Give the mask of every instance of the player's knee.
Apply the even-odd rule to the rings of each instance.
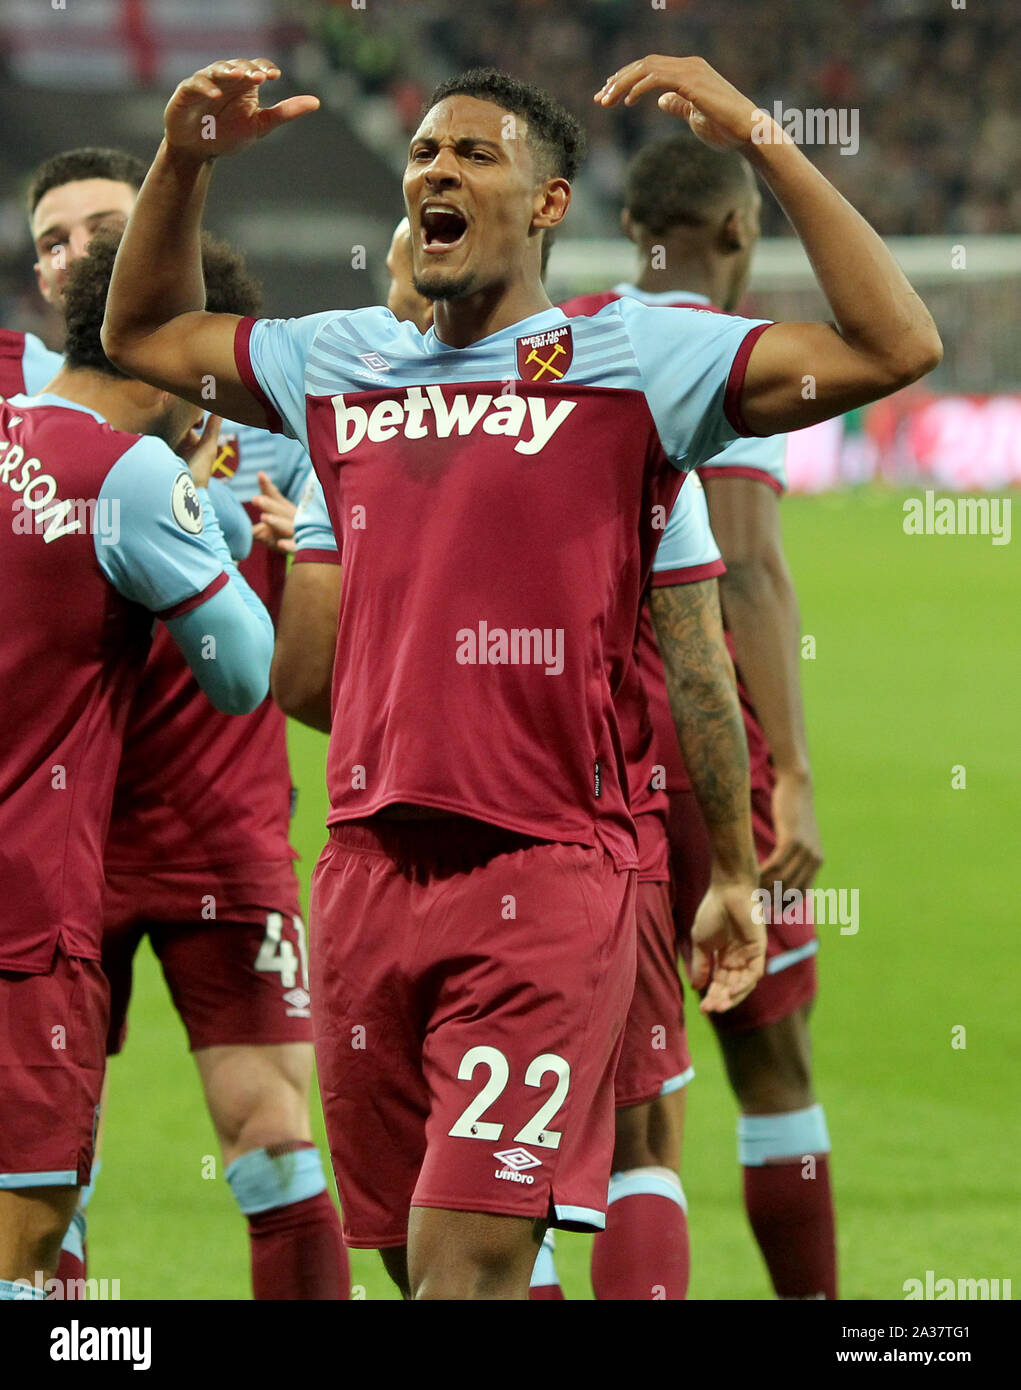
[[[807,1030],[800,1019],[793,1017],[723,1042],[732,1086],[743,1111],[757,1113],[782,1113],[804,1109],[814,1105],[810,1048]]]
[[[10,1266],[9,1271],[0,1270],[0,1277],[8,1279],[25,1278],[33,1279],[39,1271],[48,1276],[54,1272],[59,1261],[61,1244],[77,1205],[78,1193],[76,1187],[10,1191],[3,1207],[1,1244],[5,1252],[4,1263]]]
[[[430,1262],[411,1282],[411,1295],[414,1300],[454,1301],[508,1299],[527,1296],[530,1267],[521,1265],[520,1253],[502,1247],[490,1248],[471,1247],[459,1250],[444,1261]]]
[[[653,1166],[670,1166],[669,1155],[664,1156],[657,1151],[665,1147],[663,1140],[663,1127],[654,1125],[652,1112],[655,1102],[618,1109],[615,1114],[615,1133],[613,1163],[613,1171],[620,1171]]]

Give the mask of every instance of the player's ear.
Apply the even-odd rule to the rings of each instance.
[[[718,241],[721,250],[728,254],[739,252],[745,248],[750,238],[750,229],[747,224],[747,220],[741,209],[732,209],[726,216],[720,226],[718,236]]]
[[[536,228],[552,228],[558,226],[566,215],[571,199],[571,191],[569,182],[560,176],[546,180],[537,191],[536,206],[533,215],[532,226]]]
[[[629,210],[626,207],[621,209],[620,218],[620,224],[623,235],[629,240],[637,244],[637,234],[634,222]]]

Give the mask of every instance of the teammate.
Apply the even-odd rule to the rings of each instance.
[[[34,334],[0,328],[0,397],[5,398],[18,394],[35,394],[52,379],[63,363],[60,355],[51,351]]]
[[[800,624],[795,593],[783,551],[777,505],[785,485],[785,437],[738,440],[700,469],[728,572],[719,582],[724,615],[738,665],[742,703],[751,757],[753,821],[764,889],[805,893],[822,861],[798,674]],[[742,1110],[737,1137],[747,1213],[779,1297],[835,1297],[837,1288],[835,1233],[828,1165],[829,1143],[824,1114],[812,1091],[808,1016],[816,993],[815,932],[802,909],[768,922],[767,974],[741,1007],[713,1018],[732,1088]],[[628,170],[622,226],[640,252],[638,283],[567,302],[564,312],[590,314],[623,295],[651,304],[733,311],[744,293],[759,232],[760,197],[749,167],[738,155],[715,152],[682,134],[653,143],[638,154]],[[647,618],[643,630],[643,665],[670,802],[670,833],[678,939],[690,956],[689,928],[709,874],[704,829],[670,719],[656,639]]]
[[[233,1193],[248,1221],[253,1294],[258,1299],[349,1297],[346,1251],[308,1121],[313,1060],[305,944],[288,830],[293,798],[282,714],[269,697],[242,720],[213,712],[172,641],[158,630],[129,717],[105,855],[107,877],[103,964],[112,988],[109,1055],[123,1048],[135,950],[148,933],[187,1031]],[[67,270],[83,255],[98,227],[123,229],[147,169],[141,161],[119,150],[83,148],[59,153],[39,167],[29,184],[28,199],[40,290],[59,307]],[[238,532],[242,573],[275,618],[283,583],[289,521],[311,465],[300,444],[241,425],[222,434],[210,492],[224,524],[224,493],[245,505]],[[209,300],[210,309],[258,310],[259,289],[236,257],[230,282],[222,274]],[[84,1274],[84,1210],[69,1227],[59,1275],[70,1285]]]
[[[68,358],[45,392],[0,402],[0,563],[5,577],[1,602],[0,711],[8,737],[0,766],[0,865],[6,900],[0,943],[0,1018],[3,1030],[0,1132],[0,1299],[42,1298],[80,1189],[89,1177],[103,1070],[109,993],[100,965],[104,840],[129,702],[144,663],[154,614],[166,625],[210,699],[229,714],[247,712],[265,697],[273,632],[266,610],[234,568],[210,504],[168,446],[185,437],[200,411],[166,392],[123,377],[104,357],[98,336],[115,247],[105,257],[85,259],[68,285]],[[196,474],[211,467],[220,422],[212,418],[193,457]],[[220,266],[207,254],[205,270],[215,284]]]
[[[436,301],[434,328],[424,336],[380,308],[283,322],[206,314],[196,251],[211,163],[317,106],[310,96],[259,109],[258,88],[280,72],[268,59],[215,63],[180,85],[166,110],[167,133],[121,242],[104,331],[107,348],[128,371],[197,396],[211,375],[224,413],[309,439],[344,565],[329,761],[331,838],[315,874],[312,909],[317,1058],[349,1243],[383,1248],[390,1272],[417,1298],[524,1297],[544,1224],[598,1228],[603,1219],[613,1128],[612,1079],[634,974],[633,871],[636,860],[612,693],[632,650],[640,594],[651,564],[655,509],[677,496],[679,468],[697,467],[744,429],[769,432],[819,420],[892,390],[935,366],[941,350],[933,323],[878,239],[791,143],[751,144],[755,107],[699,59],[655,58],[622,69],[596,96],[603,106],[667,88],[661,105],[743,150],[773,184],[817,264],[836,325],[761,323],[619,302],[592,319],[570,321],[550,306],[539,279],[542,234],[565,216],[581,132],[542,92],[494,72],[470,73],[440,86],[411,144],[405,184],[418,290]],[[741,1002],[759,976],[764,936],[749,911],[749,888],[759,880],[749,833],[748,782],[738,755],[706,818],[715,842],[713,880],[695,925],[695,979],[706,1013]],[[819,385],[812,401],[801,392],[809,362]]]

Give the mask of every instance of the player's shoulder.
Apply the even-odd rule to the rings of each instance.
[[[558,306],[567,317],[588,317],[596,314],[607,306],[621,297],[615,290],[604,292],[579,295],[563,302]]]

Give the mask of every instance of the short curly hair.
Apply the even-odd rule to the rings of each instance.
[[[572,180],[584,158],[586,143],[584,130],[576,118],[539,86],[519,80],[494,68],[474,68],[437,85],[423,109],[423,114],[448,97],[464,95],[491,102],[503,109],[524,119],[527,125],[527,137],[540,178],[559,177]]]
[[[754,187],[755,181],[749,165],[737,152],[715,152],[691,134],[683,131],[645,145],[634,157],[626,171],[624,205],[635,222],[654,235],[663,235],[676,226],[696,227],[705,225],[720,203],[729,198],[744,198]]]
[[[30,219],[44,195],[52,189],[61,187],[72,182],[98,178],[126,184],[139,190],[149,169],[145,161],[127,152],[111,148],[83,147],[62,152],[48,159],[38,166],[31,176],[26,193],[27,208]]]
[[[72,264],[63,288],[66,329],[65,358],[68,367],[96,371],[114,377],[126,377],[107,358],[101,343],[101,331],[112,272],[122,232],[111,228],[98,230],[90,241],[87,254]],[[202,239],[202,266],[206,289],[206,309],[210,312],[256,316],[261,306],[261,287],[248,270],[242,252],[205,232]]]

